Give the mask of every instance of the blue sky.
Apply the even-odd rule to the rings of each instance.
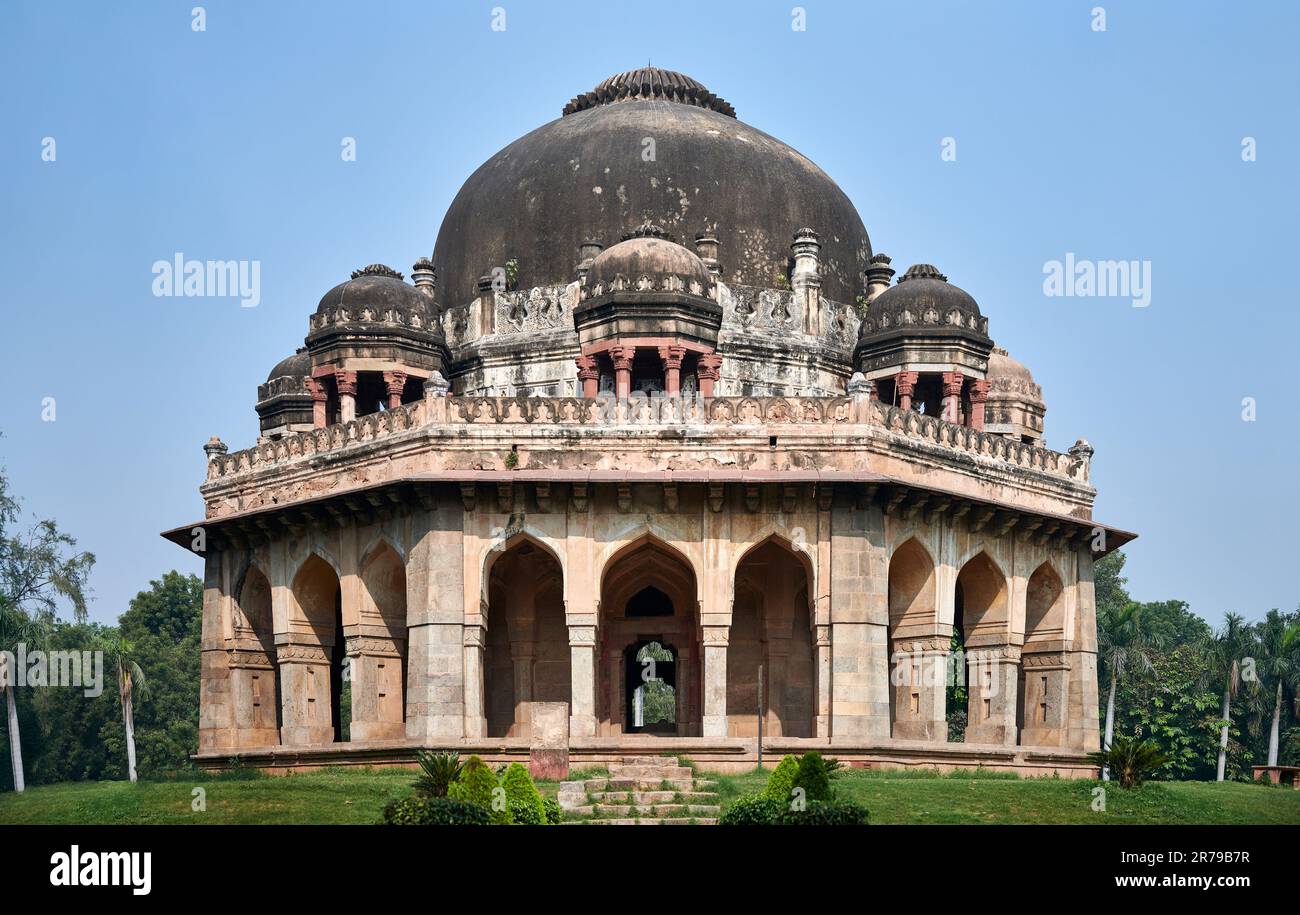
[[[111,621],[152,577],[199,565],[157,533],[201,516],[202,443],[213,433],[239,448],[256,438],[255,389],[271,366],[301,343],[318,297],[356,267],[379,260],[403,270],[431,250],[445,208],[471,171],[508,141],[557,116],[567,100],[613,73],[651,62],[688,73],[734,104],[741,119],[788,142],[822,166],[854,200],[874,241],[898,266],[932,262],[980,301],[995,339],[1032,368],[1046,395],[1048,444],[1062,451],[1081,435],[1093,443],[1098,518],[1142,535],[1127,551],[1131,591],[1140,599],[1182,598],[1215,623],[1230,608],[1254,619],[1271,607],[1295,608],[1293,520],[1300,511],[1294,356],[1299,325],[1295,276],[1300,5],[1292,3],[1086,2],[805,2],[807,31],[792,30],[792,2],[636,2],[298,3],[206,2],[206,32],[191,31],[192,1],[116,4],[8,1],[0,31],[0,305],[6,392],[0,400],[0,460],[29,513],[55,518],[97,556],[92,618]],[[150,265],[175,254],[261,261],[262,304],[242,309],[234,298],[154,298]],[[1152,304],[1137,310],[1124,298],[1046,298],[1042,265],[1065,257],[1151,261]],[[357,162],[342,162],[340,142],[356,137]],[[1242,162],[1242,138],[1256,138],[1257,161]],[[1106,32],[1092,31],[1092,7],[1106,8]],[[957,161],[940,159],[943,137],[956,139]],[[43,138],[55,138],[57,160],[41,161]],[[1242,421],[1242,398],[1256,398],[1256,420]],[[506,30],[491,29],[493,6],[505,7]],[[56,421],[41,421],[45,397],[55,397]]]

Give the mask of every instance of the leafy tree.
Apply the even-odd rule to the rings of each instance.
[[[60,532],[54,520],[38,520],[27,531],[14,530],[20,515],[19,502],[10,495],[7,477],[0,471],[0,630],[1,648],[7,650],[20,641],[46,633],[54,621],[59,599],[71,603],[76,621],[83,621],[86,616],[87,580],[95,558],[88,552],[75,552],[76,542],[70,535]],[[11,755],[14,791],[21,792],[25,787],[21,742],[20,723],[14,691],[14,676],[5,676],[3,688],[6,696],[8,741]]]
[[[1257,637],[1255,645],[1257,653],[1255,669],[1266,691],[1273,693],[1267,760],[1267,765],[1274,766],[1278,764],[1280,729],[1285,691],[1295,695],[1300,686],[1300,624],[1292,617],[1273,608],[1255,628]],[[1258,732],[1262,716],[1255,716],[1253,729]]]
[[[1098,608],[1098,625],[1099,657],[1109,680],[1103,750],[1110,750],[1114,731],[1115,697],[1118,683],[1130,670],[1147,671],[1153,669],[1149,654],[1155,646],[1142,625],[1141,605],[1131,601],[1120,609]],[[1109,769],[1102,768],[1103,781],[1110,778]]]
[[[527,768],[515,761],[509,765],[501,782],[514,823],[518,825],[546,825],[546,814],[540,793],[533,782]]]
[[[1218,684],[1222,689],[1218,757],[1216,773],[1216,781],[1224,781],[1228,751],[1229,731],[1232,725],[1231,703],[1241,687],[1241,660],[1250,653],[1253,637],[1250,629],[1240,615],[1230,612],[1225,615],[1224,626],[1210,639],[1201,641],[1205,648],[1203,674],[1201,682]]]
[[[129,780],[133,782],[137,781],[135,733],[134,726],[134,700],[137,693],[143,698],[147,695],[148,688],[145,674],[138,661],[136,647],[118,630],[101,642],[101,648],[115,669],[126,742]]]
[[[1128,789],[1139,787],[1145,779],[1168,761],[1152,742],[1120,736],[1115,739],[1113,747],[1089,754],[1089,761],[1105,770],[1114,769],[1121,788]]]

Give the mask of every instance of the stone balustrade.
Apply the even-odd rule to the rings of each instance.
[[[1077,447],[1067,454],[871,400],[861,395],[822,397],[749,396],[668,398],[635,394],[623,403],[614,398],[470,396],[437,397],[261,444],[246,450],[212,456],[207,479],[214,480],[336,451],[428,426],[526,425],[539,429],[547,426],[622,429],[629,427],[698,426],[752,428],[801,427],[814,433],[827,427],[872,427],[909,440],[975,455],[1077,482],[1088,483],[1091,449]]]

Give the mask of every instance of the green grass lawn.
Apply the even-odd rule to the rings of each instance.
[[[1091,809],[1097,782],[996,777],[938,777],[931,773],[851,770],[833,782],[839,795],[868,807],[873,824],[1045,823],[1050,824],[1300,824],[1300,791],[1239,783],[1149,783],[1133,793],[1108,784],[1104,813]],[[0,794],[0,824],[369,824],[378,822],[387,801],[410,794],[411,771],[338,768],[288,776],[196,777],[167,781],[67,783],[29,788],[23,795]],[[768,773],[754,772],[736,776],[715,777],[724,808],[742,794],[761,791]],[[204,789],[207,810],[192,811],[195,788]],[[559,785],[553,782],[538,782],[543,795],[554,795]]]

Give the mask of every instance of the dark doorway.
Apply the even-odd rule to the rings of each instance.
[[[627,603],[625,610],[625,616],[629,618],[672,616],[674,611],[672,601],[664,592],[653,586],[647,586],[630,598]]]
[[[625,691],[625,732],[657,734],[665,736],[675,736],[677,732],[676,650],[671,646],[663,645],[658,639],[646,638],[631,645],[624,651]]]
[[[330,686],[331,696],[331,721],[333,728],[333,742],[343,742],[350,739],[351,694],[351,682],[344,683],[346,663],[346,646],[343,626],[341,602],[341,591],[336,588],[334,602],[334,643],[331,653]]]

